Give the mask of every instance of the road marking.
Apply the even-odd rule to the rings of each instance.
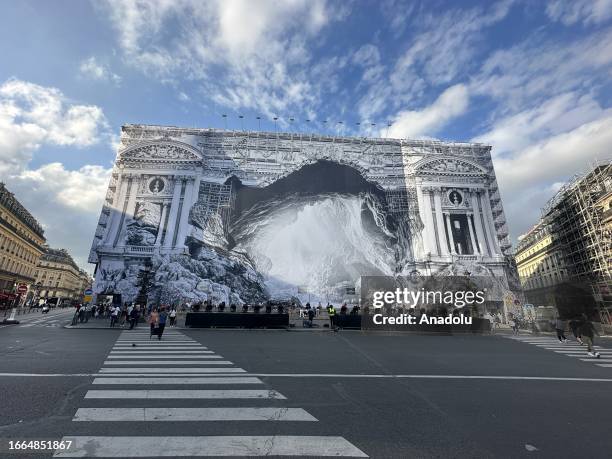
[[[587,353],[586,348],[584,351],[580,352],[572,352],[564,351],[566,352],[560,351],[553,351],[561,354],[568,355],[574,357],[578,357],[582,356],[587,355]],[[612,352],[600,352],[601,356],[604,357],[612,357]]]
[[[286,397],[274,390],[233,390],[229,389],[217,390],[141,390],[143,389],[131,390],[126,389],[124,390],[89,390],[84,397],[87,399],[188,399],[286,399]]]
[[[104,362],[104,365],[149,365],[153,364],[158,365],[192,365],[196,364],[203,365],[234,365],[231,361],[222,360],[214,361],[192,360],[174,360],[168,361],[160,360],[138,361],[139,360],[121,361],[110,361],[108,360]]]
[[[92,421],[96,422],[115,421],[128,421],[137,422],[156,421],[160,422],[167,421],[304,421],[315,422],[319,420],[300,408],[237,407],[218,407],[216,408],[79,408],[74,416],[73,421]]]
[[[582,361],[588,362],[603,363],[612,363],[612,359],[600,358],[591,357],[587,358],[579,359]]]
[[[268,373],[240,373],[240,376],[295,378],[317,378],[380,379],[459,379],[506,380],[560,381],[575,382],[612,382],[612,378],[589,378],[567,377],[513,376],[462,375],[436,375],[414,374],[398,374],[394,375],[384,374],[294,374],[284,373],[280,374]],[[118,372],[116,370],[110,369],[101,373],[54,374],[12,373],[0,373],[0,377],[92,377],[101,376],[106,377]],[[176,369],[171,369],[172,377],[181,374],[188,374]],[[136,375],[133,370],[131,370],[134,374],[121,372],[121,376],[132,376]],[[136,373],[137,375],[148,376],[153,376],[153,373]],[[594,363],[600,359],[592,359]],[[190,377],[194,373],[189,373]],[[215,376],[221,376],[216,373]]]
[[[146,351],[150,352],[154,350],[163,350],[168,351],[172,350],[179,351],[178,353],[185,351],[194,350],[194,348],[185,348],[185,349],[165,347],[154,348],[150,347],[142,347],[138,347],[133,349],[136,350]],[[131,348],[128,347],[124,348],[114,348],[112,352],[121,351],[127,351]],[[198,350],[199,353],[206,354],[212,354],[215,352],[208,350]]]
[[[132,354],[130,355],[118,355],[110,354],[106,359],[131,359],[135,358],[140,359],[176,359],[181,357],[174,355],[160,355],[157,353],[145,353],[147,354],[137,355]],[[221,359],[222,357],[218,355],[190,355],[185,356],[184,358],[197,359]]]
[[[277,435],[275,436],[190,436],[174,437],[164,436],[163,440],[158,437],[88,436],[63,436],[62,441],[73,441],[69,450],[57,451],[53,457],[145,457],[149,456],[162,457],[209,456],[245,456],[249,457],[268,456],[300,456],[323,457],[337,456],[350,457],[369,457],[341,436],[289,436]]]
[[[214,351],[168,351],[156,349],[155,351],[143,349],[135,349],[130,351],[113,351],[108,355],[125,354],[131,354],[135,355],[142,354],[142,355],[155,353],[156,355],[159,354],[212,354]]]
[[[196,368],[188,367],[186,368],[140,368],[136,369],[128,368],[103,368],[99,371],[102,373],[106,373],[110,372],[115,373],[132,373],[136,371],[142,373],[172,373],[176,372],[187,373],[194,373],[198,372],[207,373],[243,373],[246,371],[241,368]]]
[[[597,366],[602,367],[608,368],[612,368],[612,364],[598,364],[596,363]],[[599,361],[599,359],[596,360]],[[594,358],[593,360],[595,360]]]
[[[147,384],[153,384],[157,385],[162,384],[224,384],[261,384],[262,382],[259,378],[238,376],[230,377],[197,377],[185,377],[181,378],[169,377],[142,377],[138,378],[124,377],[106,377],[109,375],[101,375],[92,382],[96,385],[115,384],[127,384],[125,385],[136,384],[140,385]]]
[[[197,347],[202,348],[203,346],[198,343],[175,343],[163,341],[146,341],[142,343],[135,343],[137,347],[153,347],[157,348],[162,347],[166,347],[187,348],[185,349]],[[115,348],[133,347],[131,343],[127,343],[123,344],[115,344],[114,347]]]
[[[230,377],[235,378],[247,376],[251,375],[248,373],[233,373],[229,374],[223,373],[217,373],[213,374],[207,373],[172,373],[171,375],[166,373],[138,373],[135,369],[133,373],[99,373],[92,375],[99,377],[157,377],[166,378],[170,376],[173,377],[185,376],[186,377],[199,377],[197,376],[206,377]]]

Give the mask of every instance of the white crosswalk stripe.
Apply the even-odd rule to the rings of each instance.
[[[576,342],[570,341],[566,343],[562,343],[557,339],[553,337],[518,336],[514,335],[505,337],[507,338],[527,344],[533,345],[545,350],[570,357],[576,358],[580,361],[585,362],[592,363],[599,367],[607,368],[612,366],[607,362],[612,362],[612,349],[607,349],[600,346],[593,346],[594,350],[600,354],[599,358],[592,357],[587,354],[587,347]]]
[[[270,425],[281,422],[298,423],[304,425],[319,421],[302,408],[276,406],[288,399],[276,390],[261,388],[265,382],[176,330],[169,331],[161,340],[150,340],[147,332],[125,330],[121,334],[85,395],[82,406],[77,409],[73,421],[82,425],[78,431],[84,435],[67,435],[61,440],[73,442],[69,449],[56,451],[53,457],[172,457],[249,456],[369,457],[342,436],[274,435],[240,435],[242,423],[255,422]],[[206,427],[196,427],[201,422],[223,427],[225,435],[205,435],[189,436],[179,428],[180,435],[167,435],[163,437],[143,436],[142,422],[185,423],[196,432],[206,431]],[[107,422],[117,435],[98,436],[97,422]],[[295,425],[296,433],[303,433],[305,428]],[[231,406],[219,406],[226,399]],[[181,402],[189,406],[176,406]]]
[[[232,362],[229,361],[219,360],[208,361],[204,360],[175,360],[171,361],[161,360],[147,360],[143,361],[135,360],[124,361],[110,360],[104,361],[104,365],[149,365],[153,364],[174,365],[186,365],[190,364],[207,365],[232,365]]]

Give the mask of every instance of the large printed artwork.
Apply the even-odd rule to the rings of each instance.
[[[371,140],[168,128],[137,125],[123,128],[122,143],[89,260],[98,264],[95,289],[99,293],[121,293],[126,301],[134,300],[140,290],[139,276],[146,262],[154,273],[153,296],[160,302],[195,302],[209,300],[228,303],[259,302],[269,299],[289,301],[334,302],[353,300],[362,276],[401,276],[457,270],[464,266],[505,279],[505,223],[498,198],[489,147],[472,144],[437,144],[418,141]]]

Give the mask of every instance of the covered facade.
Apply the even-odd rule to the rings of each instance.
[[[147,259],[185,255],[199,259],[201,246],[228,250],[237,245],[235,223],[243,221],[237,213],[236,199],[246,190],[281,188],[301,171],[318,164],[332,163],[355,171],[379,193],[379,213],[395,222],[391,229],[385,228],[395,242],[394,274],[470,273],[497,276],[507,287],[509,242],[507,227],[490,154],[491,146],[477,144],[323,136],[311,134],[248,132],[137,125],[125,125],[122,130],[121,143],[88,261],[96,264],[96,293],[122,293],[127,298],[134,297],[139,289],[133,281]]]

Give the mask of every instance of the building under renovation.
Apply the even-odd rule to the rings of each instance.
[[[561,316],[572,316],[580,312],[590,312],[598,315],[602,323],[610,324],[612,309],[612,167],[611,161],[604,161],[593,165],[587,173],[577,175],[562,187],[542,210],[542,218],[518,244],[515,257],[527,301],[537,306],[551,306],[556,308]]]
[[[358,288],[361,275],[391,276],[469,274],[493,279],[497,294],[491,301],[502,303],[509,289],[510,261],[508,231],[488,144],[324,136],[316,134],[253,132],[137,125],[127,125],[122,128],[121,143],[89,258],[96,266],[96,295],[121,295],[123,301],[133,301],[143,288],[138,275],[149,263],[154,274],[155,302],[169,303],[206,301],[242,303],[274,299],[287,299],[302,295],[309,299],[342,301]]]

